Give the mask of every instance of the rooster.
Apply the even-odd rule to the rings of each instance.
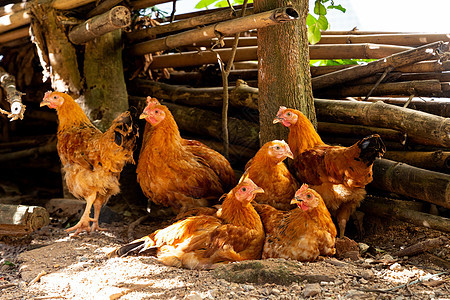
[[[288,210],[292,208],[290,203],[296,191],[300,186],[294,177],[289,171],[283,161],[288,157],[292,159],[294,158],[289,146],[285,141],[274,140],[264,144],[251,160],[247,163],[245,173],[259,186],[264,189],[265,193],[259,194],[255,197],[255,201],[259,203],[268,204],[278,209],[284,210]]]
[[[296,204],[297,207],[289,211],[280,211],[268,205],[262,204],[254,204],[255,208],[260,215],[265,229],[266,235],[262,256],[263,259],[270,258],[278,258],[293,259],[301,261],[311,261],[316,260],[319,255],[326,256],[334,255],[336,251],[335,248],[336,228],[326,207],[319,193],[309,188],[307,184],[303,184],[296,192],[290,204]]]
[[[47,92],[39,105],[56,109],[59,122],[57,136],[57,148],[63,168],[68,189],[75,197],[85,199],[87,203],[83,215],[76,225],[67,229],[67,233],[75,230],[74,236],[83,231],[89,232],[104,229],[99,227],[98,220],[101,208],[108,201],[111,196],[120,193],[119,178],[124,165],[129,162],[134,163],[133,156],[138,132],[137,125],[133,120],[131,111],[124,112],[115,119],[109,129],[104,133],[95,127],[72,97],[64,93],[58,92]],[[94,209],[94,218],[89,217],[92,205]],[[92,227],[89,226],[92,220]]]
[[[157,258],[166,265],[196,269],[213,268],[219,264],[254,259],[260,259],[265,235],[261,220],[251,203],[257,193],[265,192],[248,178],[243,178],[239,184],[226,195],[221,208],[213,215],[207,215],[193,216],[179,221],[163,229],[158,230],[149,235],[118,248],[109,254],[110,257],[144,253],[156,254]]]
[[[216,200],[235,185],[235,176],[230,164],[222,155],[197,141],[182,139],[178,127],[171,113],[167,107],[159,103],[157,99],[148,97],[146,106],[140,118],[147,121],[144,133],[142,146],[137,167],[137,179],[145,195],[154,203],[172,207],[174,212],[179,213],[194,207],[207,206],[209,200]]]
[[[354,212],[366,195],[365,186],[373,180],[372,166],[375,159],[382,156],[386,149],[378,133],[366,137],[349,147],[331,146],[324,143],[306,116],[298,110],[280,107],[276,117],[272,123],[281,123],[290,129],[288,143],[294,154],[294,164],[295,174],[300,181],[308,184],[322,196],[327,207],[336,218],[338,225],[340,238],[344,237],[346,225],[350,215]]]

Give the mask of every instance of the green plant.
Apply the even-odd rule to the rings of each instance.
[[[333,0],[315,0],[314,8],[313,10],[315,15],[318,15],[318,18],[314,17],[310,12],[308,14],[306,22],[308,30],[307,35],[308,33],[308,40],[310,44],[315,44],[320,41],[321,37],[321,31],[329,29],[329,23],[326,17],[327,11],[331,9],[336,9],[345,13],[346,9],[340,5],[335,5]],[[332,4],[325,7],[325,3],[330,2]]]
[[[201,0],[196,4],[195,8],[197,9],[201,9],[204,8],[208,9],[208,6],[210,6],[214,4],[214,7],[225,7],[229,6],[228,1],[226,0]],[[230,1],[232,5],[239,5],[243,4],[244,0],[232,0]],[[249,0],[248,3],[253,3],[253,0]]]

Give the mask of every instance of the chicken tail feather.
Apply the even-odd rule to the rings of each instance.
[[[374,162],[376,158],[380,157],[386,152],[386,148],[381,138],[378,134],[374,134],[364,138],[357,143],[357,145],[360,149],[360,153],[359,158],[365,163],[369,166]]]
[[[128,149],[134,150],[136,137],[138,136],[138,128],[137,124],[138,116],[137,118],[138,113],[136,107],[130,107],[130,109],[119,116],[114,121],[110,129],[112,129],[114,133],[114,142],[119,146]]]
[[[111,258],[114,257],[122,257],[134,254],[141,254],[145,252],[145,254],[150,255],[156,255],[156,253],[157,247],[155,246],[146,247],[146,243],[147,244],[145,240],[139,240],[135,241],[120,247],[116,249],[107,255]]]

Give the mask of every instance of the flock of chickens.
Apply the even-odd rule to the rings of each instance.
[[[280,123],[290,129],[288,142],[277,140],[267,142],[246,165],[244,174],[237,184],[234,171],[225,157],[197,141],[183,139],[169,109],[154,98],[148,97],[146,106],[139,118],[147,120],[137,167],[137,179],[146,197],[154,203],[171,207],[178,215],[178,221],[169,226],[114,250],[109,256],[121,256],[133,253],[144,253],[154,255],[166,265],[190,268],[212,268],[220,264],[244,260],[276,257],[306,261],[314,261],[320,255],[334,255],[337,230],[330,215],[335,216],[339,229],[340,238],[344,236],[347,221],[366,195],[365,186],[372,181],[372,165],[375,159],[383,155],[385,147],[380,137],[375,134],[361,140],[351,147],[329,146],[323,142],[308,119],[298,110],[281,107],[272,123]],[[56,109],[59,121],[57,149],[62,163],[68,188],[74,196],[87,200],[86,208],[79,222],[66,231],[75,231],[74,236],[84,231],[104,230],[97,224],[101,208],[112,195],[119,193],[119,179],[123,166],[127,163],[134,163],[133,158],[138,132],[136,121],[137,111],[130,110],[120,115],[104,134],[92,124],[77,103],[68,94],[48,91],[40,105]],[[95,218],[88,216],[93,205]],[[283,162],[290,157],[289,167]]]

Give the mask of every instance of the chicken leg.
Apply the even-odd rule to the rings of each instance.
[[[71,236],[76,236],[83,231],[85,231],[89,233],[91,230],[90,225],[90,221],[94,221],[94,219],[91,219],[89,216],[91,208],[96,199],[96,193],[92,194],[86,198],[86,206],[82,216],[78,223],[72,227],[69,228],[64,231],[69,232],[75,230],[76,230],[74,234]]]
[[[94,208],[94,218],[90,220],[93,222],[93,223],[91,227],[91,231],[105,231],[108,229],[99,227],[98,221],[103,202],[104,201],[98,201],[100,200],[96,199],[93,204]]]

